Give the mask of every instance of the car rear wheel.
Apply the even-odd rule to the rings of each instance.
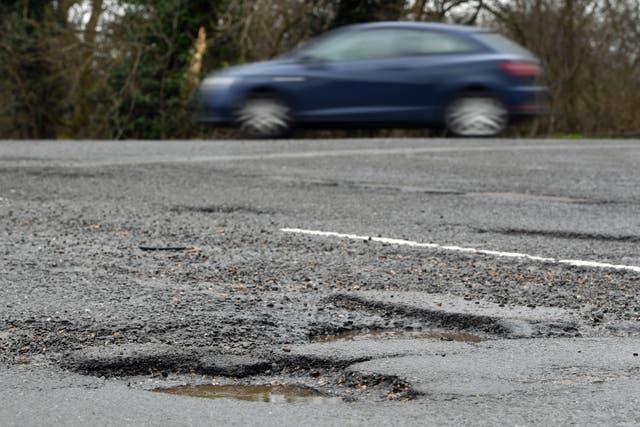
[[[499,135],[505,131],[508,125],[509,117],[508,112],[504,104],[497,99],[489,95],[483,94],[469,94],[458,98],[448,107],[445,113],[445,122],[447,130],[453,135],[463,137],[489,137]]]
[[[237,113],[237,123],[240,130],[244,136],[251,138],[276,138],[286,136],[291,129],[291,111],[285,102],[274,96],[268,95],[261,95],[248,98]]]

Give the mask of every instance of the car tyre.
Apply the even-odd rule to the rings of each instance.
[[[466,94],[457,98],[446,108],[445,115],[445,125],[447,130],[451,135],[459,137],[494,137],[500,135],[507,129],[509,122],[509,115],[506,106],[499,100],[489,94],[477,93],[475,94]]]
[[[237,125],[243,136],[253,139],[268,139],[285,137],[290,134],[292,124],[291,115],[291,110],[287,104],[281,99],[274,95],[266,94],[264,95],[255,95],[248,98],[238,110],[236,116]]]

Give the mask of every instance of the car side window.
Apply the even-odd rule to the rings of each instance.
[[[372,60],[398,57],[468,52],[478,49],[473,43],[459,36],[432,31],[386,28],[378,29],[353,31],[337,34],[308,46],[301,51],[302,56],[314,62],[330,62]]]
[[[477,50],[477,47],[471,42],[459,36],[434,31],[412,30],[400,30],[395,35],[395,42],[398,56],[417,56],[439,54],[462,53]]]
[[[394,56],[393,31],[382,29],[376,30],[362,30],[340,34],[310,46],[302,52],[303,56],[308,57],[316,61],[323,62],[354,61],[380,59]]]

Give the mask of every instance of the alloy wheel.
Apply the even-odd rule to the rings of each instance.
[[[262,97],[258,98],[251,98],[245,102],[238,112],[237,119],[240,129],[245,136],[253,138],[275,138],[283,136],[290,130],[291,122],[290,109],[281,101],[275,98],[267,97]]]
[[[465,96],[457,100],[447,109],[445,119],[447,128],[452,134],[463,137],[490,136],[495,136],[501,134],[506,128],[508,124],[508,113],[504,105],[499,101],[494,98],[487,96]]]

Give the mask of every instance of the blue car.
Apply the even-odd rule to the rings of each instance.
[[[547,91],[539,82],[541,73],[539,60],[531,53],[514,42],[490,30],[467,26],[426,23],[387,22],[355,25],[332,31],[277,59],[234,67],[208,75],[202,82],[197,95],[197,120],[221,126],[237,126],[247,137],[272,138],[287,136],[294,128],[361,127],[424,127],[445,129],[452,135],[465,137],[494,136],[501,134],[515,120],[540,114],[544,111],[543,101]]]

